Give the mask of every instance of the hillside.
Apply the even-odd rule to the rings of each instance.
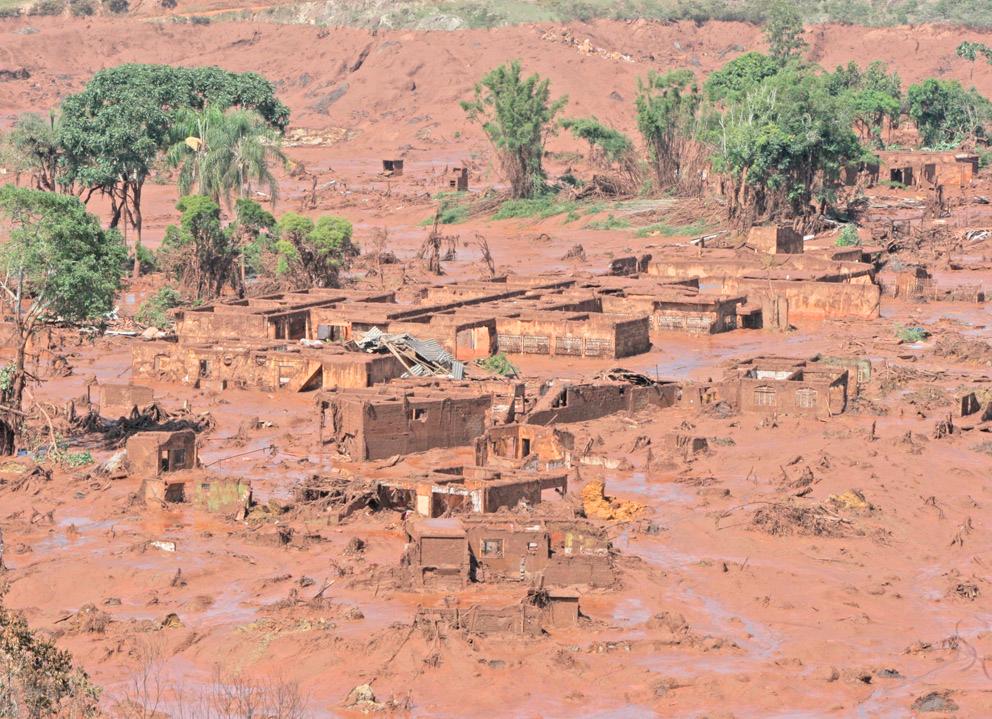
[[[526,69],[550,77],[553,93],[569,95],[566,115],[594,115],[632,132],[635,79],[650,71],[687,67],[703,76],[745,50],[765,48],[760,28],[744,23],[659,23],[642,20],[530,25],[454,32],[374,31],[352,28],[330,29],[299,25],[223,22],[200,25],[161,24],[120,18],[60,19],[34,17],[0,21],[0,69],[16,73],[0,85],[0,123],[7,125],[19,112],[44,112],[55,106],[61,96],[79,90],[97,69],[128,62],[215,64],[234,70],[260,72],[277,84],[279,93],[292,110],[292,126],[324,131],[358,151],[394,151],[405,146],[427,150],[444,141],[443,153],[458,154],[482,141],[480,130],[468,124],[457,104],[486,71],[510,58],[521,58]],[[931,76],[956,78],[992,96],[992,66],[957,59],[954,50],[963,39],[990,40],[992,33],[967,32],[941,27],[853,29],[842,26],[820,26],[807,33],[810,58],[829,68],[853,59],[863,64],[882,59],[897,69],[906,84]]]

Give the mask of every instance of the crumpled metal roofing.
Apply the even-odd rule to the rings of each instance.
[[[397,346],[404,346],[410,349],[419,357],[426,361],[445,367],[451,367],[451,376],[455,379],[463,379],[465,365],[457,360],[435,339],[422,340],[405,333],[390,334],[382,332],[379,328],[373,327],[360,338],[356,340],[356,344],[362,349],[371,350],[377,349],[387,344]],[[436,373],[427,366],[422,364],[414,364],[408,373],[417,376],[432,376]]]

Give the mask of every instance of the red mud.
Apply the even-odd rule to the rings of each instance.
[[[399,513],[363,514],[341,526],[305,509],[278,515],[295,482],[314,473],[382,474],[381,463],[350,464],[319,448],[312,397],[233,390],[217,395],[180,385],[152,385],[161,404],[211,412],[218,425],[201,439],[200,459],[217,473],[250,479],[266,517],[248,524],[186,508],[172,511],[133,503],[139,483],[77,470],[18,492],[0,484],[0,523],[5,535],[9,606],[23,610],[34,626],[53,632],[104,689],[107,704],[124,695],[148,656],[166,691],[161,708],[168,713],[175,685],[209,685],[215,668],[299,683],[313,716],[350,716],[340,704],[353,686],[371,682],[377,697],[409,704],[409,716],[568,716],[901,717],[922,694],[949,690],[962,718],[992,715],[990,541],[992,447],[978,428],[934,439],[934,424],[955,412],[959,392],[988,382],[988,364],[895,343],[896,326],[941,324],[941,334],[992,340],[984,305],[885,299],[879,320],[802,324],[792,333],[737,331],[710,337],[655,336],[652,351],[623,361],[627,368],[675,380],[717,378],[728,361],[760,354],[805,358],[818,352],[869,357],[876,373],[856,408],[826,421],[704,413],[674,408],[632,417],[614,416],[568,428],[593,439],[593,452],[618,469],[579,464],[572,485],[605,477],[609,494],[649,505],[643,522],[609,527],[622,557],[619,587],[582,594],[583,624],[539,638],[425,638],[408,630],[418,605],[438,605],[444,596],[390,585],[388,572],[400,562],[405,537]],[[0,84],[3,121],[22,111],[45,111],[99,68],[132,61],[210,64],[260,72],[276,82],[297,126],[346,138],[316,147],[290,147],[287,154],[319,177],[319,212],[334,211],[354,221],[359,245],[378,227],[389,228],[389,248],[408,261],[420,244],[443,168],[470,159],[472,189],[493,181],[486,144],[456,106],[480,75],[512,54],[571,97],[568,115],[593,114],[631,131],[634,78],[650,69],[688,66],[707,73],[744,48],[762,47],[758,29],[732,24],[598,23],[571,27],[576,37],[632,56],[631,63],[583,55],[574,47],[542,38],[548,27],[441,33],[379,32],[233,23],[198,26],[32,18],[0,22],[0,66],[29,68],[31,79]],[[447,279],[478,278],[478,251],[463,242],[483,234],[501,272],[601,272],[615,256],[685,242],[685,238],[636,239],[631,231],[596,231],[560,217],[542,221],[471,221],[449,229],[460,236],[456,260],[444,263]],[[978,34],[933,28],[859,29],[826,26],[810,35],[815,58],[823,65],[887,59],[907,82],[935,74],[970,81],[992,95],[992,68],[954,59],[954,46]],[[67,348],[74,374],[44,382],[34,394],[59,404],[85,393],[85,380],[126,382],[130,366],[129,338],[103,338]],[[517,362],[527,377],[585,377],[617,362],[540,357]],[[146,236],[153,247],[175,215],[175,187],[167,181],[147,188]],[[757,524],[755,517],[793,505],[830,508],[831,530],[805,534],[802,524]],[[390,471],[409,474],[473,461],[469,448],[411,455]],[[709,439],[709,451],[687,463],[657,449],[674,429]],[[481,584],[460,593],[461,606],[519,601],[519,587]],[[89,603],[108,613],[112,622],[101,632],[76,631],[67,618]],[[285,178],[278,210],[297,209],[308,183]],[[378,175],[380,159],[404,155],[405,177],[390,182]],[[152,282],[142,280],[122,298],[122,312],[129,315]],[[860,490],[870,507],[830,503],[850,489]],[[272,424],[235,439],[244,420],[258,416]],[[791,486],[808,467],[814,480],[803,498]],[[344,84],[349,89],[323,112],[314,106]],[[586,262],[561,259],[576,242],[585,248]],[[553,152],[581,150],[564,137],[551,141]],[[990,270],[972,270],[960,282],[990,281]],[[288,546],[273,539],[283,525],[295,530]],[[355,536],[368,543],[362,554],[344,552]],[[369,43],[373,49],[359,70],[348,68]],[[175,553],[148,545],[157,540],[175,542]],[[177,613],[182,626],[160,627],[168,614]],[[99,462],[112,450],[92,447]]]

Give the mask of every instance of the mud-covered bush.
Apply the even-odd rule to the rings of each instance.
[[[0,588],[0,717],[96,717],[98,708],[99,689],[91,683],[86,673],[74,666],[72,655],[32,631],[23,616],[3,606],[3,590]]]
[[[29,8],[28,14],[34,16],[58,16],[63,14],[66,8],[66,0],[39,0]]]
[[[94,15],[96,9],[94,0],[69,0],[69,7],[72,15],[78,17],[88,17]]]
[[[182,297],[174,288],[167,286],[162,288],[156,293],[147,298],[142,304],[135,315],[135,320],[143,325],[155,327],[164,330],[172,325],[172,320],[168,311],[184,304]]]

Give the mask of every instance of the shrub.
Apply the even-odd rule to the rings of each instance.
[[[509,361],[505,354],[501,352],[487,358],[478,361],[479,366],[492,372],[501,375],[511,377],[515,377],[519,375],[517,368]]]
[[[473,101],[460,103],[470,120],[479,122],[491,141],[510,186],[512,198],[533,198],[546,190],[546,178],[542,163],[546,138],[557,128],[553,120],[567,102],[567,96],[551,101],[549,81],[535,74],[525,79],[521,74],[521,65],[517,60],[491,71],[476,84]]]
[[[536,198],[526,199],[513,199],[505,201],[494,215],[493,220],[536,217],[540,219],[545,219],[560,214],[568,213],[577,207],[576,202],[558,202],[553,195],[545,195]]]
[[[126,14],[129,10],[129,0],[104,0],[104,6],[111,14]]]
[[[28,14],[34,16],[58,16],[63,14],[66,8],[66,0],[39,0],[29,8]]]
[[[897,336],[901,343],[911,344],[921,342],[930,337],[930,332],[921,327],[911,327],[897,326]]]
[[[605,219],[588,223],[585,228],[596,230],[608,230],[625,229],[630,227],[630,222],[623,218],[617,218],[611,213]]]
[[[72,15],[78,17],[85,17],[92,16],[95,12],[94,0],[69,0],[69,7]]]
[[[175,9],[178,4],[177,0],[160,0],[160,6],[164,9]]]
[[[211,23],[211,19],[209,17],[201,16],[190,16],[190,22],[195,25],[208,25]]]
[[[861,244],[857,230],[854,225],[849,224],[845,225],[837,239],[835,244],[839,247],[845,247],[858,246]]]
[[[139,262],[141,273],[146,274],[153,272],[157,269],[157,261],[154,252],[144,245],[137,246],[137,258]],[[133,256],[128,259],[129,267],[133,266],[134,260]]]
[[[167,286],[162,288],[156,293],[145,300],[139,308],[134,319],[141,324],[155,327],[161,330],[169,328],[172,324],[172,319],[168,312],[168,310],[184,305],[182,297],[174,288]]]

